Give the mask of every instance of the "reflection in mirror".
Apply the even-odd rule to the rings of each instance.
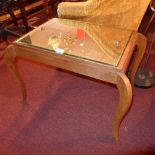
[[[111,65],[117,66],[118,63],[125,49],[132,32],[131,31],[103,25],[97,25],[92,23],[73,20],[59,19],[55,18],[42,25],[35,30],[29,33],[25,36],[26,37],[16,41],[16,43],[22,42],[24,44],[31,46],[35,48],[38,48],[47,49],[43,52],[54,52],[60,54],[69,55],[74,57],[78,57],[81,59],[85,59],[90,60],[95,62],[104,63]]]

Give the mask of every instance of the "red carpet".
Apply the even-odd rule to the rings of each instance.
[[[114,87],[106,85],[102,82],[53,68],[20,59],[17,64],[20,72],[25,82],[28,93],[28,106],[22,106],[22,98],[20,90],[13,78],[6,68],[2,59],[0,63],[0,155],[151,155],[155,154],[155,86],[148,89],[143,89],[135,88],[133,105],[130,111],[121,126],[120,133],[120,143],[116,145],[113,138],[112,131],[112,125],[115,112],[118,104],[119,96],[117,89]],[[151,53],[147,67],[155,73],[155,47]],[[148,40],[150,40],[153,28],[152,28],[148,36]],[[4,45],[1,41],[0,48],[4,50]],[[43,19],[41,14],[37,18]],[[10,41],[15,40],[11,36]]]

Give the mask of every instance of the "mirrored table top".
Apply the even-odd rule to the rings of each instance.
[[[108,27],[103,25],[96,25],[91,23],[78,21],[74,20],[60,19],[54,18],[32,31],[15,41],[15,44],[25,45],[27,47],[40,48],[44,52],[54,52],[58,54],[67,55],[78,58],[92,61],[106,64],[114,66],[117,66],[130,39],[132,32],[128,30],[125,30],[112,27]]]

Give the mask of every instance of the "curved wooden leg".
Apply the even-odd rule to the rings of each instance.
[[[8,47],[6,50],[4,55],[5,63],[9,71],[11,72],[15,79],[18,85],[19,85],[22,92],[23,102],[23,104],[26,104],[26,100],[27,94],[25,85],[16,66],[15,62],[14,58],[15,60],[15,55],[13,51],[12,52],[12,47]]]
[[[136,73],[140,64],[145,53],[146,45],[146,40],[145,36],[139,33],[138,32],[137,37],[136,43],[137,47],[134,60],[132,66],[132,68],[131,68],[129,77],[132,87],[134,87],[134,81]]]
[[[119,75],[118,73],[117,83],[117,87],[119,91],[120,97],[119,105],[115,116],[114,125],[114,134],[115,142],[118,143],[119,139],[119,128],[122,121],[124,117],[127,113],[131,105],[132,101],[132,88],[130,83],[128,79],[124,73],[120,73]]]

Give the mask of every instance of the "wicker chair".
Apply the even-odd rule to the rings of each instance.
[[[140,24],[146,10],[151,0],[109,0],[86,0],[88,1],[80,2],[73,2],[75,3],[69,2],[63,2],[58,5],[58,10],[57,8],[58,16],[59,18],[74,19],[93,22],[94,23],[108,25],[116,26],[121,28],[125,28],[133,30],[138,30],[138,28]]]

